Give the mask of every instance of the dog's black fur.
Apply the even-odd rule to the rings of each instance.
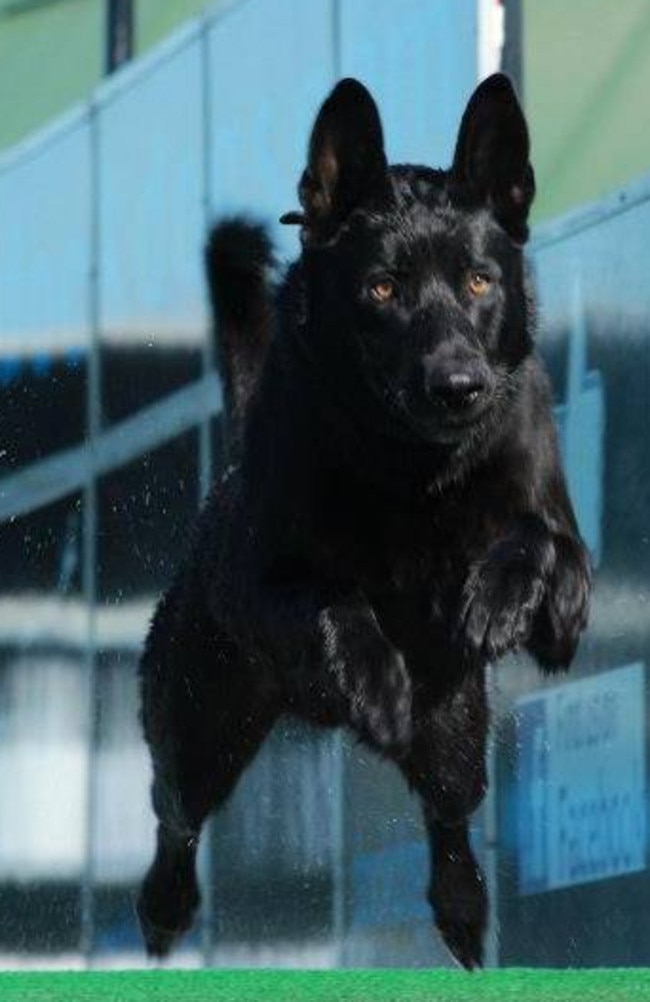
[[[378,110],[365,88],[350,79],[338,84],[318,114],[299,191],[302,209],[283,218],[301,225],[302,254],[274,295],[267,281],[272,255],[263,232],[240,221],[216,229],[207,250],[208,276],[219,324],[228,421],[229,465],[207,502],[190,557],[156,611],[142,663],[143,721],[154,764],[153,803],[160,823],[156,856],[143,885],[138,908],[148,949],[161,955],[190,923],[198,900],[194,858],[202,822],[227,797],[279,715],[291,713],[326,726],[345,725],[396,764],[422,801],[432,856],[430,899],[438,927],[454,956],[468,969],[481,964],[487,909],[487,892],[468,840],[468,818],[486,792],[486,665],[512,650],[527,649],[546,672],[568,668],[586,620],[591,574],[561,472],[547,380],[533,348],[533,309],[522,253],[534,188],[526,123],[508,79],[497,74],[478,87],[465,112],[451,170],[386,165]]]

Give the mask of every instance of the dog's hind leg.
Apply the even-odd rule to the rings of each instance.
[[[416,714],[416,731],[411,753],[398,764],[409,783],[421,796],[431,859],[431,876],[428,898],[433,909],[436,924],[447,946],[456,960],[468,970],[483,966],[483,942],[488,918],[488,898],[484,878],[470,845],[468,818],[481,802],[487,787],[485,760],[488,721],[484,674],[478,672],[467,677],[462,686],[442,703],[421,714]]]
[[[215,721],[215,733],[209,742],[203,735],[186,732],[174,752],[155,761],[152,799],[158,822],[156,854],[142,886],[137,908],[148,954],[156,956],[165,956],[177,938],[190,927],[200,899],[196,873],[196,858],[202,826],[209,814],[224,803],[235,786],[239,777],[258,749],[271,727],[271,722],[266,715],[256,715],[244,702],[229,708],[229,720]]]
[[[152,663],[154,645],[150,645],[143,664],[144,688],[143,718],[154,765],[152,800],[158,822],[156,855],[141,888],[137,909],[148,954],[161,957],[167,954],[176,939],[189,928],[200,901],[196,872],[196,857],[202,825],[210,813],[224,803],[274,723],[275,715],[269,703],[259,698],[244,665],[237,661],[226,643],[217,643],[212,637],[210,648],[210,663],[185,669]],[[189,656],[197,653],[194,643],[180,645]]]

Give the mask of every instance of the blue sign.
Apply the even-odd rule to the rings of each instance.
[[[517,704],[518,751],[517,798],[519,892],[525,895],[640,871],[646,867],[646,778],[645,755],[645,665],[638,663],[524,697]]]

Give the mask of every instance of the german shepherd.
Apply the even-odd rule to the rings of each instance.
[[[300,226],[302,253],[279,282],[272,282],[273,253],[263,229],[239,219],[214,229],[206,251],[207,274],[217,321],[227,436],[226,468],[206,503],[187,559],[154,615],[142,662],[143,724],[154,765],[153,804],[159,823],[156,856],[143,884],[138,909],[148,951],[161,956],[191,923],[199,898],[194,862],[201,828],[208,814],[223,803],[278,717],[288,713],[326,727],[346,726],[380,754],[392,760],[421,799],[432,860],[429,898],[437,927],[456,960],[468,969],[481,965],[488,908],[485,883],[470,846],[467,821],[486,793],[486,667],[508,652],[527,650],[546,673],[569,668],[587,618],[591,571],[563,478],[546,375],[534,349],[534,307],[522,252],[535,188],[526,121],[508,78],[496,74],[479,85],[464,112],[451,169],[387,164],[378,109],[366,88],[349,78],[336,85],[316,118],[298,191],[301,208],[282,219]]]

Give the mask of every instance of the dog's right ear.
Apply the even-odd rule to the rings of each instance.
[[[303,224],[303,237],[308,241],[330,238],[353,209],[362,204],[368,204],[386,192],[388,183],[381,122],[375,102],[365,87],[356,80],[349,78],[339,82],[323,104],[316,119],[309,142],[308,163],[299,184],[298,191],[303,213],[287,213],[280,222]]]

